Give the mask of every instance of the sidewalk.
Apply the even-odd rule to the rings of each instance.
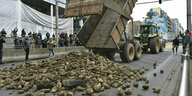
[[[3,62],[7,63],[9,62],[13,62],[24,61],[25,59],[25,54],[24,50],[20,49],[6,49],[8,50],[4,50],[3,58]],[[29,59],[31,60],[36,59],[40,59],[49,57],[49,53],[47,48],[42,48],[38,49],[32,49],[30,50]],[[81,47],[68,47],[54,48],[55,54],[56,55],[66,54],[67,53],[73,51],[79,51],[86,50],[86,48],[79,46]]]

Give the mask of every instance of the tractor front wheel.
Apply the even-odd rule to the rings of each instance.
[[[160,45],[159,38],[157,37],[150,39],[150,43],[149,46],[150,44],[150,49],[151,53],[158,54],[160,49]]]

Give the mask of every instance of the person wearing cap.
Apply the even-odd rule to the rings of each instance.
[[[25,59],[25,61],[27,61],[29,56],[30,48],[30,43],[29,36],[27,34],[23,40],[23,48],[26,54]]]
[[[181,31],[180,34],[181,38],[182,37],[183,50],[183,54],[187,53],[186,52],[187,43],[188,45],[190,40],[189,30],[186,30],[185,33],[185,35],[181,34]]]
[[[51,52],[52,53],[54,57],[54,50],[53,50],[55,42],[54,43],[53,37],[50,37],[49,41],[47,43],[48,45],[47,46],[49,50],[49,57],[51,56]]]
[[[0,64],[3,64],[2,60],[3,54],[3,50],[2,52],[3,47],[3,43],[7,43],[6,42],[3,38],[3,35],[2,37],[0,33]]]

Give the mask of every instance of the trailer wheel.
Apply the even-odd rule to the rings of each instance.
[[[133,60],[135,56],[135,49],[132,43],[124,43],[126,44],[122,46],[122,53],[120,53],[121,60],[124,62],[129,62],[133,61]]]
[[[135,55],[134,59],[137,60],[139,60],[142,54],[142,50],[141,46],[139,42],[135,42],[134,45],[135,51]]]
[[[150,41],[150,42],[149,46],[150,44],[150,49],[151,53],[155,53],[155,54],[159,53],[160,48],[160,44],[159,39],[158,37],[154,37],[156,38],[152,38]]]

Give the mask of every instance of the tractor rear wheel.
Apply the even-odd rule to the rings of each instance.
[[[120,57],[123,62],[129,62],[133,61],[133,60],[135,56],[135,49],[132,43],[127,43],[129,42],[125,43],[122,47],[122,53],[120,53]]]
[[[157,54],[158,52],[159,54],[160,46],[159,38],[157,37],[150,39],[150,43],[149,46],[150,44],[150,49],[151,53]]]

